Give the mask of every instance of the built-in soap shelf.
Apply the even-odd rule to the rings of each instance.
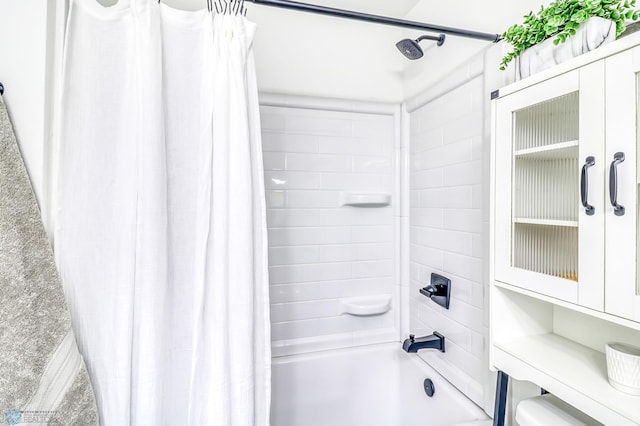
[[[387,312],[391,309],[392,296],[388,294],[378,295],[346,298],[339,299],[339,313],[357,316],[366,316],[381,315]]]
[[[340,192],[340,206],[363,207],[367,207],[372,208],[389,206],[391,202],[391,194],[385,193],[368,193],[346,192]]]

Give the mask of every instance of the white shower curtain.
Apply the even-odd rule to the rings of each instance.
[[[59,151],[54,243],[80,349],[86,359],[95,390],[102,425],[268,425],[270,396],[270,350],[265,208],[257,93],[252,47],[255,25],[240,16],[176,10],[152,0],[120,0],[114,7],[103,7],[95,0],[72,0],[67,25],[59,139]]]

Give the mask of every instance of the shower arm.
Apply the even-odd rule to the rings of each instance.
[[[423,40],[426,40],[439,41],[441,37],[437,36],[423,35],[419,37],[414,41],[419,42]]]
[[[501,36],[497,34],[486,33],[437,25],[382,16],[328,7],[287,0],[246,0],[255,4],[276,7],[331,16],[374,23],[420,30],[443,33],[449,35],[489,41],[496,43],[501,40]]]
[[[445,39],[445,34],[440,34],[439,36],[423,35],[414,40],[418,43],[423,40],[428,40],[437,41],[437,45],[441,47],[444,43]]]

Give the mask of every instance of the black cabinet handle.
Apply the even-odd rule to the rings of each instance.
[[[585,163],[582,168],[581,177],[581,198],[582,204],[585,209],[585,213],[588,215],[594,215],[595,211],[594,207],[588,203],[588,173],[587,169],[595,164],[595,159],[592,155],[585,158]]]
[[[611,204],[614,208],[614,214],[617,216],[621,216],[625,214],[625,208],[617,203],[617,165],[621,163],[625,160],[624,152],[618,152],[614,154],[614,160],[611,164],[610,169],[609,184],[610,200]]]

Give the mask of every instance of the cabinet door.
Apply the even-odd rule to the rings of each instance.
[[[567,73],[503,97],[496,101],[494,141],[495,166],[494,211],[495,279],[572,303],[577,303],[602,311],[604,302],[604,198],[603,194],[604,178],[604,64],[600,62],[578,70]],[[581,202],[581,182],[584,188],[586,209]]]
[[[606,155],[607,161],[606,244],[606,261],[605,308],[606,312],[640,322],[640,285],[638,281],[638,192],[640,188],[637,170],[638,119],[640,111],[639,105],[640,69],[640,48],[634,48],[606,59]],[[622,207],[616,208],[613,201]]]

